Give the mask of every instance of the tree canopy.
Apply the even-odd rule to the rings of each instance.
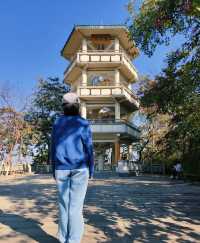
[[[169,132],[161,139],[166,144],[165,153],[171,154],[181,152],[181,159],[188,159],[192,160],[193,154],[196,160],[200,172],[200,156],[199,152],[200,146],[200,59],[200,4],[199,0],[144,0],[139,12],[134,11],[134,2],[131,1],[128,6],[132,19],[129,27],[131,38],[133,38],[137,47],[150,57],[153,55],[158,45],[169,45],[175,36],[182,36],[183,42],[176,50],[169,52],[165,59],[166,65],[161,74],[157,75],[153,81],[148,81],[143,85],[141,94],[142,98],[142,105],[146,107],[152,107],[156,108],[153,113],[161,113],[168,114],[171,119]]]
[[[26,120],[27,120],[33,125],[34,129],[34,135],[33,133],[35,143],[36,151],[34,158],[34,162],[45,163],[49,163],[50,139],[52,125],[58,114],[62,112],[62,98],[63,94],[69,91],[69,87],[62,83],[60,81],[58,78],[49,78],[47,79],[43,79],[39,80],[37,89],[33,96],[31,107],[29,111],[26,116]]]

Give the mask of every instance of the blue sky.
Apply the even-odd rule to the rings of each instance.
[[[35,88],[39,78],[45,78],[51,76],[57,76],[63,79],[63,73],[68,63],[60,56],[60,52],[70,32],[75,24],[123,24],[128,16],[125,6],[128,0],[73,0],[75,1],[59,0],[0,0],[0,28],[1,32],[0,39],[0,88],[8,83],[16,91],[14,95],[20,97],[20,102],[23,102],[24,97],[29,96]],[[159,72],[163,66],[163,60],[167,51],[177,46],[179,41],[174,41],[170,47],[159,47],[151,59],[142,54],[134,62],[134,63],[140,74],[153,76]]]

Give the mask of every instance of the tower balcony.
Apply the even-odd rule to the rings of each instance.
[[[91,129],[94,137],[94,139],[99,139],[103,136],[105,139],[105,136],[112,138],[113,135],[113,137],[117,135],[120,136],[120,140],[129,140],[132,142],[140,139],[140,135],[141,131],[135,126],[126,120],[119,119],[117,120],[90,120]]]
[[[134,66],[128,56],[123,52],[108,51],[92,50],[94,51],[79,52],[75,55],[73,59],[67,68],[64,73],[64,80],[67,82],[71,83],[75,78],[81,74],[81,68],[85,67],[90,68],[118,68],[124,75],[127,79],[131,81],[135,81],[138,80],[138,75],[136,70]]]
[[[140,103],[138,97],[128,88],[122,85],[117,85],[119,86],[79,86],[77,91],[80,98],[85,101],[94,100],[110,100],[110,99],[118,101],[121,104],[127,106],[130,110],[134,111],[135,109],[139,108]]]

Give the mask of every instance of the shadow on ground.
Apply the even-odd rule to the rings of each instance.
[[[173,238],[175,242],[187,243],[190,242],[200,242],[200,235],[198,231],[200,223],[200,210],[199,206],[200,196],[200,188],[195,188],[182,183],[174,183],[161,177],[139,177],[134,179],[130,178],[120,180],[114,178],[103,185],[94,185],[89,188],[88,195],[98,195],[97,198],[88,196],[86,202],[86,213],[87,223],[102,230],[109,240],[105,241],[109,243],[126,242],[126,243],[133,242],[172,242]],[[121,183],[122,180],[125,182]]]
[[[46,242],[50,243],[54,243],[59,242],[56,238],[46,233],[41,227],[41,223],[37,221],[30,218],[26,218],[16,214],[6,213],[4,213],[1,209],[0,211],[0,223],[1,223],[8,226],[13,230],[18,233],[20,233],[26,235],[37,242],[42,243],[46,243]],[[1,240],[5,240],[5,243],[9,238],[9,233],[5,238],[1,236]]]
[[[183,243],[196,242],[200,242],[200,210],[199,206],[200,196],[200,187],[188,185],[188,184],[172,182],[162,177],[155,177],[143,176],[135,178],[120,178],[111,174],[98,174],[96,180],[90,182],[86,198],[84,211],[87,224],[93,227],[94,230],[92,242],[123,243],[142,242],[146,243],[167,242],[178,242]],[[8,184],[0,185],[1,197],[7,197],[16,207],[17,212],[5,212],[0,217],[0,223],[8,225],[15,230],[27,235],[39,242],[56,242],[55,238],[49,235],[42,230],[40,225],[42,217],[50,217],[52,221],[57,222],[56,193],[56,188],[54,182],[47,176],[34,176],[25,178],[16,184]],[[39,241],[34,232],[26,231],[30,224],[40,232],[41,239],[46,239],[46,241]],[[23,229],[15,226],[9,218],[16,220],[27,226]],[[98,237],[98,232],[103,232],[105,240],[101,241]],[[31,201],[33,205],[31,208],[26,206],[27,201]],[[34,214],[39,215],[39,220],[32,219]]]

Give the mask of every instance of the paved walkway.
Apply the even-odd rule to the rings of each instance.
[[[90,182],[84,210],[86,223],[85,232],[83,243],[124,243],[149,242],[153,243],[172,242],[189,243],[200,242],[200,186],[195,186],[181,182],[171,181],[161,177],[154,177],[146,176],[127,178],[121,178],[107,174],[99,174],[94,181]],[[57,229],[56,189],[54,181],[47,175],[30,175],[32,176],[0,177],[0,243],[31,243],[35,242],[46,243],[58,242],[55,237]]]

